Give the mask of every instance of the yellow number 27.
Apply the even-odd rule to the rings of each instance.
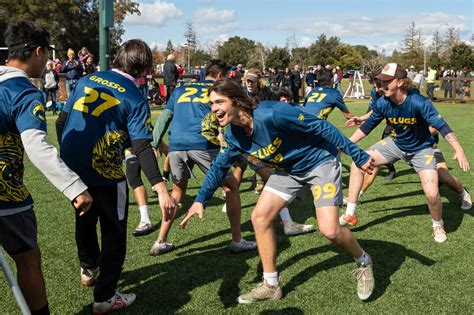
[[[104,101],[91,112],[91,115],[98,117],[106,110],[118,105],[120,102],[119,100],[108,94],[103,92],[101,93],[93,89],[88,87],[84,87],[84,92],[86,95],[78,99],[74,104],[73,109],[87,113],[89,113],[89,106],[85,104],[90,104],[96,102],[98,98]]]

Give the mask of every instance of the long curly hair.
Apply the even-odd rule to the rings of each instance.
[[[246,112],[252,112],[258,105],[258,98],[248,97],[243,88],[240,84],[235,81],[231,79],[226,79],[224,80],[219,80],[215,81],[213,85],[208,89],[208,96],[213,92],[225,96],[232,100],[232,105]]]

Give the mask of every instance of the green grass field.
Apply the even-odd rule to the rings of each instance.
[[[362,245],[373,258],[376,289],[370,301],[363,303],[356,296],[356,281],[350,273],[356,266],[349,256],[331,244],[317,232],[291,238],[285,237],[279,223],[275,222],[278,245],[278,264],[285,296],[281,301],[272,301],[249,305],[238,305],[236,299],[239,293],[252,289],[260,280],[262,272],[257,251],[236,255],[229,254],[230,232],[226,215],[221,212],[223,201],[221,190],[217,191],[208,208],[202,222],[195,217],[182,232],[175,223],[168,239],[178,247],[175,251],[160,257],[149,257],[148,250],[156,239],[156,234],[134,239],[130,233],[139,221],[139,211],[132,198],[129,213],[129,234],[127,255],[119,288],[124,291],[137,293],[136,303],[121,314],[220,313],[299,314],[303,313],[338,314],[344,313],[399,314],[459,313],[464,314],[474,313],[474,244],[473,240],[474,210],[464,211],[460,209],[456,194],[441,186],[441,191],[448,241],[442,244],[434,243],[431,233],[431,220],[417,175],[403,163],[399,161],[397,177],[389,182],[383,179],[387,169],[382,171],[374,186],[365,194],[359,210],[359,225],[352,230]],[[74,211],[67,200],[26,160],[25,181],[34,198],[39,227],[39,241],[50,306],[53,314],[91,313],[92,289],[81,287],[79,281],[79,266],[74,238]],[[441,146],[453,174],[474,192],[474,149],[471,118],[474,120],[474,105],[465,104],[435,103],[437,107],[453,128],[471,161],[471,170],[465,174],[451,158],[453,153],[446,141],[441,140]],[[244,237],[254,239],[250,215],[257,199],[249,181],[242,184],[242,225]],[[289,207],[296,222],[316,223],[311,199],[304,202],[296,201]],[[0,314],[19,314],[18,310],[4,277],[0,277]],[[198,191],[203,175],[197,170],[198,179],[190,182],[187,199],[177,219],[179,222]],[[347,101],[349,108],[354,114],[363,114],[369,101]],[[360,144],[363,149],[379,140],[384,126],[380,126]],[[152,195],[150,213],[155,225],[160,223],[160,215],[156,198]],[[337,126],[343,126],[343,116],[336,109],[329,119]],[[54,117],[48,116],[50,139],[55,145]],[[349,158],[344,156],[343,180],[346,186],[348,180]],[[341,128],[347,136],[355,129]],[[159,111],[153,111],[154,119],[159,115]]]

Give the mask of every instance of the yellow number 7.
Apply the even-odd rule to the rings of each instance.
[[[429,165],[433,159],[434,156],[432,155],[425,155],[424,157],[426,158],[425,165]]]

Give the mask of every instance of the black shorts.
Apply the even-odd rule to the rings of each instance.
[[[32,207],[28,210],[5,216],[0,216],[0,243],[10,256],[19,254],[34,249],[37,245],[37,226],[36,217]]]

